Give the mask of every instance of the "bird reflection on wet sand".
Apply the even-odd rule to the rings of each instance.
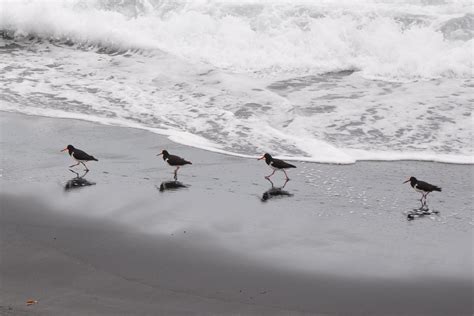
[[[183,188],[187,188],[188,186],[179,181],[175,180],[173,181],[163,181],[158,188],[160,192],[162,192],[166,190],[175,190]]]
[[[277,196],[282,197],[286,196],[290,197],[294,195],[285,190],[283,190],[288,182],[289,180],[288,178],[281,187],[275,187],[273,182],[269,179],[267,178],[265,179],[271,183],[271,188],[263,193],[261,200],[264,202],[272,198]]]
[[[68,180],[64,187],[64,190],[67,191],[88,186],[94,185],[96,184],[95,182],[91,182],[84,178],[84,177],[89,171],[87,170],[81,175],[73,170],[69,169],[69,171],[70,171],[76,175],[77,176],[73,178],[69,180]]]
[[[440,215],[439,214],[440,212],[436,210],[430,210],[426,204],[421,207],[416,209],[414,209],[411,211],[406,212],[407,216],[407,220],[411,221],[412,220],[426,216]]]

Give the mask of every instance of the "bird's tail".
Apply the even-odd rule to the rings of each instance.
[[[193,164],[189,161],[185,161],[185,164],[191,164],[191,165]]]
[[[433,190],[433,191],[437,191],[441,192],[443,190],[439,187],[435,187]]]
[[[99,160],[92,156],[92,159],[90,160],[98,161],[99,161]]]

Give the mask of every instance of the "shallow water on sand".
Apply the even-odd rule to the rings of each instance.
[[[186,231],[197,238],[267,265],[298,271],[317,272],[350,276],[394,278],[408,278],[412,276],[444,276],[462,280],[472,265],[471,238],[473,224],[472,193],[472,166],[418,162],[360,162],[349,165],[295,163],[298,167],[289,171],[290,180],[283,189],[288,193],[262,201],[262,197],[273,185],[262,177],[271,172],[262,161],[215,154],[176,144],[145,131],[97,125],[85,122],[2,114],[2,141],[5,152],[0,180],[3,193],[32,198],[42,201],[54,212],[125,225],[131,230],[155,236],[168,236]],[[88,139],[95,139],[87,144],[87,151],[99,158],[99,162],[89,163],[90,172],[81,179],[67,169],[71,158],[58,150],[57,145],[72,141],[84,142]],[[429,207],[440,214],[407,221],[407,212],[419,207],[419,194],[403,181],[407,175],[413,175],[442,187],[444,192],[436,192],[428,197]],[[172,180],[173,170],[156,155],[163,147],[192,161],[193,165],[180,170],[179,181],[186,187],[160,192],[160,184]],[[284,175],[276,172],[272,179],[275,188],[283,186]]]

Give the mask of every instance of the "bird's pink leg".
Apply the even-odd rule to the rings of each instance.
[[[70,168],[74,167],[80,164],[80,162],[77,162],[79,163],[69,166],[69,168]]]
[[[264,177],[267,179],[268,179],[275,173],[276,169],[274,169],[272,173],[273,174],[271,174],[267,176]]]
[[[424,206],[428,207],[427,206],[427,195],[431,192],[428,192],[424,194]]]
[[[421,205],[420,209],[423,208],[424,204],[423,202],[424,196],[423,192],[422,194],[421,192],[422,195],[420,201]]]
[[[89,170],[85,164],[84,162],[79,162],[82,163],[84,165],[85,169],[85,171],[89,171]]]
[[[290,180],[285,170],[283,168],[282,170],[284,173],[286,177],[286,181],[289,181]]]
[[[174,174],[174,179],[176,182],[177,178],[177,173],[180,167],[179,166],[175,169]]]

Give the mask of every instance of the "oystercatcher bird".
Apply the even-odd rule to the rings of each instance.
[[[265,161],[273,170],[272,174],[269,175],[264,178],[268,179],[278,170],[282,170],[285,174],[287,182],[289,179],[285,169],[291,168],[295,168],[297,167],[293,165],[286,162],[282,160],[273,158],[270,154],[266,153],[261,157],[257,160],[265,159]]]
[[[69,168],[75,167],[76,166],[80,164],[83,164],[86,169],[84,170],[89,171],[89,170],[85,164],[85,162],[90,161],[99,161],[96,158],[79,149],[75,148],[73,145],[69,145],[64,149],[60,151],[62,152],[68,150],[69,155],[74,159],[78,162],[77,163],[73,165],[69,166]]]
[[[438,191],[441,192],[442,190],[440,187],[433,185],[423,181],[418,180],[414,177],[413,176],[402,183],[405,183],[410,182],[410,184],[413,188],[416,191],[422,194],[420,201],[422,205],[422,209],[426,204],[426,199],[428,194],[434,191]]]
[[[163,160],[167,162],[170,166],[176,166],[176,168],[174,171],[174,179],[177,180],[177,173],[180,167],[185,165],[188,164],[193,164],[189,161],[186,161],[186,160],[178,156],[169,154],[170,153],[166,150],[161,150],[163,151],[159,154],[156,155],[158,156],[162,155],[163,156]]]

